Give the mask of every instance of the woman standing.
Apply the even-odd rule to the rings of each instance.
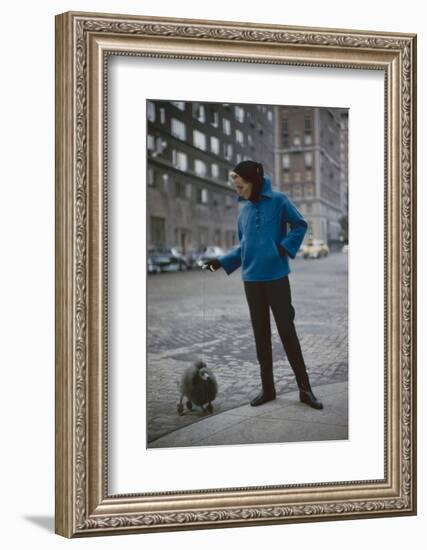
[[[242,277],[254,334],[258,361],[260,365],[262,392],[251,401],[251,406],[257,406],[276,398],[273,370],[270,317],[271,308],[282,343],[290,364],[295,375],[301,401],[316,409],[323,409],[322,403],[316,399],[311,389],[300,345],[294,324],[295,311],[292,305],[288,275],[290,271],[288,257],[295,258],[307,230],[307,223],[295,206],[284,193],[272,190],[270,178],[264,176],[262,164],[254,161],[242,161],[230,173],[238,195],[238,201],[247,201],[239,213],[237,222],[239,245],[224,255],[205,264],[213,272],[222,267],[228,275],[242,265]]]

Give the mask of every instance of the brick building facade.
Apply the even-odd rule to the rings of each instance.
[[[311,237],[322,240],[333,245],[339,242],[342,236],[342,218],[348,216],[348,109],[275,106],[275,184],[290,197],[307,220],[309,227],[306,238]]]
[[[147,101],[147,226],[149,247],[162,247],[179,246],[184,253],[211,245],[217,245],[227,249],[237,243],[236,224],[238,209],[235,192],[229,181],[229,172],[240,161],[249,159],[262,161],[267,173],[274,175],[274,115],[272,106],[256,105],[169,101]]]

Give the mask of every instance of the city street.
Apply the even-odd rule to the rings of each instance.
[[[210,416],[196,407],[180,416],[176,411],[179,398],[178,383],[185,368],[202,358],[215,374],[218,382],[218,395],[214,403],[213,415],[247,404],[260,390],[260,377],[252,329],[240,269],[229,276],[221,269],[215,273],[199,270],[149,275],[147,294],[148,299],[147,384],[148,405],[147,412],[147,445],[166,434]],[[290,279],[296,326],[312,387],[348,381],[348,255],[338,252],[325,258],[314,260],[295,259],[290,262],[291,270]],[[272,339],[276,390],[278,394],[294,392],[297,388],[292,371],[286,357],[271,313]]]

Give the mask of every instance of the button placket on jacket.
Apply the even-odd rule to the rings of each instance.
[[[258,205],[255,206],[256,210],[256,228],[259,229],[260,225],[260,209]]]

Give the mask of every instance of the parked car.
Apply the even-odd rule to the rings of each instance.
[[[153,249],[149,249],[149,258],[148,256],[149,263],[148,267],[150,270],[150,263],[157,267],[153,268],[158,272],[159,267],[160,272],[175,271],[181,271],[187,269],[187,264],[185,259],[183,255],[179,253],[177,249],[172,247],[172,248]]]
[[[217,246],[208,246],[203,253],[201,253],[197,259],[197,264],[200,268],[207,261],[217,258],[222,255],[226,253],[225,252],[221,247]]]
[[[302,254],[303,258],[317,258],[326,257],[329,253],[329,249],[327,245],[324,241],[320,240],[313,239],[309,239],[306,244],[302,248]]]
[[[147,259],[147,260],[148,273],[159,273],[161,272],[161,268],[157,261],[155,257],[149,255]]]
[[[178,262],[180,271],[186,270],[189,268],[189,264],[187,259],[185,255],[182,252],[181,248],[179,247],[172,247],[171,246],[170,251],[172,255]]]

